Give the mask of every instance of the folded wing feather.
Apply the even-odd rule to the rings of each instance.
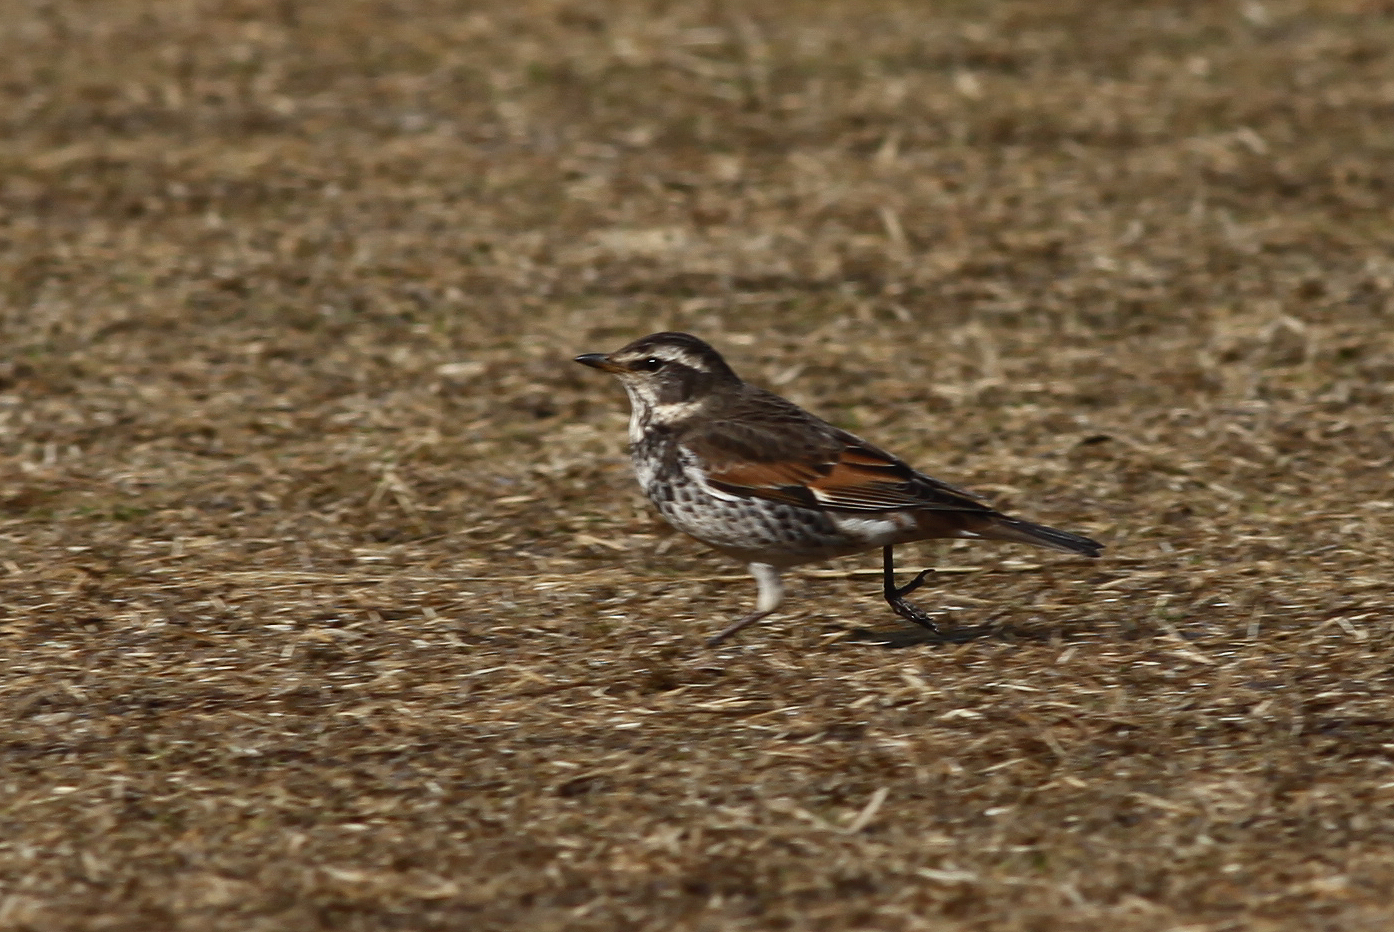
[[[917,472],[898,458],[849,436],[849,442],[831,455],[814,459],[755,462],[747,460],[716,461],[705,464],[708,483],[725,492],[763,498],[808,507],[857,512],[876,512],[909,508],[916,509],[982,512],[992,511],[967,493]]]

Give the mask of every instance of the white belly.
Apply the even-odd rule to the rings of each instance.
[[[858,541],[868,547],[884,546],[905,541],[905,534],[915,529],[915,520],[908,514],[886,514],[870,515],[832,514],[832,520],[839,531],[851,539]]]

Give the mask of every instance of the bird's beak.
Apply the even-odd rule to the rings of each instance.
[[[618,373],[628,371],[623,367],[612,362],[607,354],[599,353],[589,353],[575,357],[575,362],[610,373]]]

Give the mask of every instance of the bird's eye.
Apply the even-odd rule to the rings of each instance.
[[[643,371],[647,371],[651,372],[656,371],[664,365],[665,361],[655,357],[648,357],[637,364],[635,368]]]

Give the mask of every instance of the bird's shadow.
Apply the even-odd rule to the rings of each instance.
[[[880,646],[889,649],[898,649],[926,645],[962,644],[980,640],[994,639],[1010,641],[1049,641],[1059,633],[1046,630],[1014,627],[1008,624],[988,623],[949,628],[933,632],[925,628],[908,626],[889,629],[851,628],[845,637],[846,641]]]

